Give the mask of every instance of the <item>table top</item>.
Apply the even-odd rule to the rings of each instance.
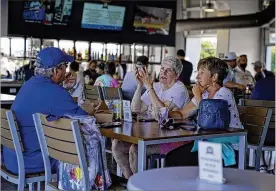
[[[275,191],[275,176],[254,171],[240,170],[241,169],[223,168],[224,177],[226,180],[226,184],[209,183],[198,179],[198,167],[173,167],[169,168],[155,169],[146,171],[133,175],[129,180],[127,186],[128,190],[144,190],[158,191],[160,190],[180,191],[211,190],[213,191],[218,190],[232,190],[265,191]]]
[[[16,96],[7,94],[1,94],[1,102],[5,101],[3,102],[10,101],[14,101],[14,100]]]
[[[17,81],[7,81],[1,80],[1,87],[21,87],[23,84],[23,82]]]
[[[138,144],[138,141],[141,140],[147,141],[154,140],[165,139],[185,137],[209,135],[220,134],[231,134],[229,135],[236,133],[246,133],[246,131],[242,129],[239,129],[233,128],[226,131],[226,130],[221,131],[217,130],[199,131],[189,131],[181,129],[170,130],[166,130],[160,129],[158,123],[156,122],[135,122],[131,123],[127,122],[124,122],[121,127],[111,128],[100,128],[101,134],[106,137],[112,138],[131,143],[136,144]]]

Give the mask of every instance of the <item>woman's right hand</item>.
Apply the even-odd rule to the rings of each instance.
[[[138,84],[138,85],[142,86],[143,84],[141,77],[139,75],[138,70],[135,75],[136,76],[136,80]]]

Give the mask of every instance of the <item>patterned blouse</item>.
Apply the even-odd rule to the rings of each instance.
[[[243,128],[240,121],[239,114],[235,101],[234,97],[232,93],[229,89],[225,87],[221,87],[215,94],[213,98],[211,99],[222,99],[227,101],[228,103],[229,109],[231,114],[230,118],[230,122],[229,127],[234,128]],[[209,94],[206,90],[202,95],[202,99],[208,99],[208,96]]]
[[[211,99],[222,99],[227,101],[228,103],[229,109],[231,114],[230,118],[230,122],[229,127],[234,128],[243,128],[243,126],[241,124],[238,111],[233,94],[232,94],[231,90],[230,90],[225,87],[221,87],[215,94],[213,98]],[[162,154],[166,154],[172,150],[176,149],[177,148],[190,142],[192,141],[187,141],[185,142],[180,142],[172,143],[160,144],[160,153]],[[206,90],[202,95],[202,99],[208,99],[208,96],[209,94]]]

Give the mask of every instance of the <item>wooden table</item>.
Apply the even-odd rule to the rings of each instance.
[[[7,94],[1,94],[1,105],[7,105],[12,104],[16,96]]]
[[[160,129],[158,123],[154,122],[144,123],[140,122],[128,123],[125,121],[121,127],[105,129],[101,128],[100,130],[103,136],[116,139],[134,144],[138,144],[138,172],[146,170],[146,147],[149,145],[176,142],[207,139],[222,137],[239,136],[239,169],[244,169],[245,165],[246,139],[247,134],[245,130],[241,129],[229,129],[229,131],[188,131],[180,129],[174,130],[164,130]]]
[[[199,173],[198,167],[174,167],[172,168],[166,168],[149,170],[144,172],[133,175],[129,180],[127,184],[127,190],[144,190],[157,191],[161,190],[166,191],[166,190],[171,191],[187,191],[210,190],[214,191],[218,190],[223,191],[227,190],[231,191],[238,190],[250,190],[269,191],[275,191],[275,176],[254,171],[226,168],[223,169],[223,175],[226,180],[226,184],[211,183],[204,181],[198,179]]]

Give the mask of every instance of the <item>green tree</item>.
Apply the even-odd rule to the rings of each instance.
[[[200,59],[202,59],[208,57],[212,57],[210,56],[215,57],[216,55],[216,46],[210,41],[203,41],[201,42],[201,46]]]

